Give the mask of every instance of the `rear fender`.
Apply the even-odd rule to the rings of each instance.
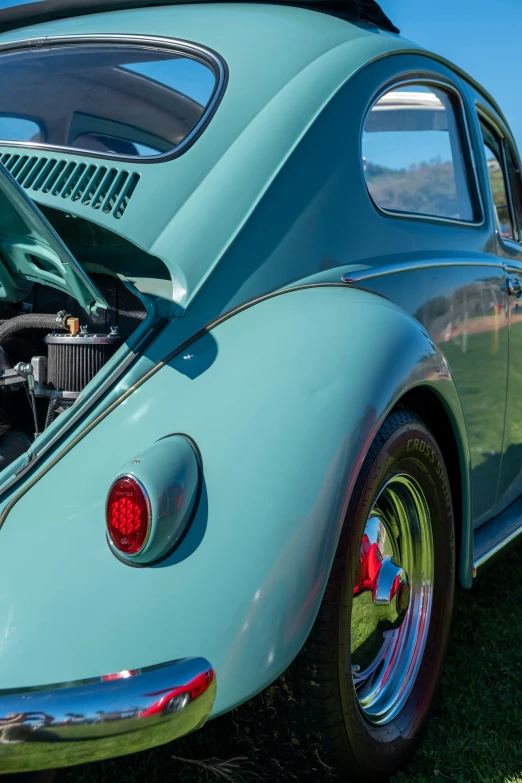
[[[457,393],[445,360],[418,322],[382,297],[344,286],[323,286],[295,290],[268,297],[228,318],[175,356],[98,423],[12,505],[0,532],[0,628],[3,632],[0,689],[82,679],[186,657],[203,656],[213,665],[219,686],[214,715],[244,701],[275,679],[290,663],[306,639],[321,602],[350,493],[363,458],[383,419],[405,392],[420,384],[431,387],[444,403],[454,425],[462,455],[464,508],[469,508],[465,431]],[[186,433],[200,448],[203,470],[201,497],[194,519],[178,548],[163,561],[151,567],[132,568],[116,559],[106,543],[104,510],[108,489],[123,465],[160,438],[175,432]]]

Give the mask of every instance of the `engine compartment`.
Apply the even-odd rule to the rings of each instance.
[[[74,298],[45,285],[35,284],[27,301],[13,304],[5,302],[0,303],[0,471],[28,449],[30,445],[56,418],[73,405],[81,392],[146,316],[146,311],[142,302],[117,276],[99,273],[89,275],[107,301],[109,308],[94,315],[86,315]]]

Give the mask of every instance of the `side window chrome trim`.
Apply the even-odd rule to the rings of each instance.
[[[491,185],[488,179],[488,199],[496,227],[495,232],[502,244],[508,247],[516,248],[519,252],[522,244],[522,225],[518,225],[513,199],[512,186],[508,172],[505,145],[507,145],[511,154],[515,153],[514,159],[517,166],[517,172],[520,177],[520,161],[516,145],[504,123],[480,101],[476,100],[475,107],[479,121],[489,127],[499,140],[502,157],[503,176],[508,200],[509,210],[514,231],[518,233],[518,239],[503,236],[500,230],[497,211],[492,196]]]
[[[485,226],[485,215],[483,197],[478,177],[476,158],[470,135],[468,114],[460,92],[452,82],[429,73],[421,73],[407,78],[391,80],[376,94],[372,98],[364,114],[360,136],[360,151],[361,167],[363,158],[362,152],[363,134],[368,116],[381,97],[392,90],[402,86],[414,86],[433,87],[450,93],[457,99],[458,111],[457,123],[461,132],[460,140],[464,156],[470,163],[473,174],[469,178],[470,197],[480,219],[473,221],[459,220],[451,218],[387,209],[377,204],[373,198],[368,187],[364,170],[362,172],[368,195],[376,210],[384,216],[396,219],[404,219],[467,228],[480,228]]]
[[[75,35],[20,39],[0,44],[0,54],[21,49],[36,49],[41,50],[47,47],[80,44],[106,44],[139,46],[176,52],[206,64],[214,73],[216,81],[213,92],[205,110],[194,128],[174,150],[156,156],[131,157],[115,153],[92,151],[37,142],[22,142],[6,140],[0,140],[0,147],[10,147],[58,152],[85,157],[92,157],[136,164],[153,164],[163,162],[177,157],[193,144],[211,120],[222,99],[228,80],[228,67],[223,58],[214,51],[202,45],[185,40],[156,36],[121,34],[79,34]]]

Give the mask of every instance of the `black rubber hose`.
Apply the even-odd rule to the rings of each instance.
[[[131,310],[113,307],[110,307],[108,312],[118,318],[125,317],[135,320],[141,321],[145,319],[148,313],[144,310]],[[112,325],[112,323],[109,318],[109,325]]]
[[[120,316],[118,317],[127,317],[132,319],[141,321],[145,319],[147,314],[146,311],[140,310],[130,310],[118,309],[114,311]]]
[[[5,338],[25,329],[37,329],[54,330],[61,327],[56,314],[44,314],[37,313],[33,314],[26,314],[14,317],[0,324],[0,345]]]

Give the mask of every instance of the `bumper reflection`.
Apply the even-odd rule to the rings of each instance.
[[[209,715],[215,698],[216,686],[214,671],[205,659],[183,660],[139,670],[127,670],[95,679],[35,689],[0,692],[0,773],[28,771],[78,764],[137,751],[170,741],[202,726]]]

